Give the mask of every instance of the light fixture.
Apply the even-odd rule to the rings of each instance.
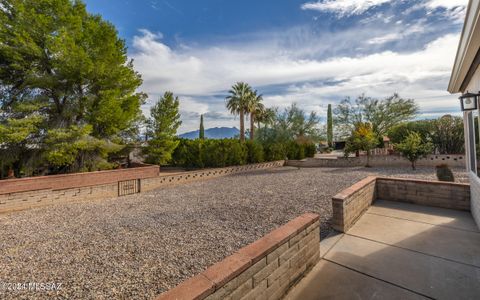
[[[476,94],[470,93],[467,91],[468,92],[459,97],[461,103],[461,107],[462,111],[467,111],[476,110],[478,106],[478,98],[479,94]]]

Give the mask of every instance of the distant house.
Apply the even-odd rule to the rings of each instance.
[[[346,141],[335,141],[334,144],[334,149],[337,150],[341,150],[345,149],[346,143]]]

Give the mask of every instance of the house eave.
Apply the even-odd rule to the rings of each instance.
[[[480,47],[480,19],[479,21],[480,1],[469,1],[467,9],[465,21],[462,32],[450,80],[448,90],[451,93],[458,93],[463,92],[469,80],[468,76],[472,73],[472,67]]]

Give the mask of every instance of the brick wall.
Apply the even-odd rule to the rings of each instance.
[[[120,181],[142,178],[156,177],[159,176],[160,169],[159,166],[146,165],[142,167],[114,170],[92,172],[54,175],[2,180],[0,182],[0,195],[2,194],[22,192],[38,190],[44,190],[48,189],[55,190],[83,187],[116,183]]]
[[[267,299],[281,299],[290,287],[296,283],[307,271],[317,263],[320,254],[319,215],[308,213],[293,220],[268,234],[259,240],[245,247],[199,274],[185,281],[176,287],[160,295],[156,300],[183,299]]]
[[[274,161],[265,163],[214,169],[209,169],[166,175],[160,174],[158,166],[152,166],[119,170],[49,176],[4,180],[0,181],[0,213],[66,202],[113,198],[119,195],[119,181],[138,180],[139,187],[138,191],[146,191],[170,185],[214,178],[227,175],[282,166],[284,161]]]
[[[480,178],[471,178],[473,195],[471,204],[470,197],[470,185],[466,184],[434,181],[428,181],[411,179],[391,178],[370,176],[344,190],[332,198],[332,206],[333,210],[332,223],[332,227],[337,230],[343,232],[347,232],[353,225],[371,205],[377,199],[404,202],[422,205],[467,211],[471,211],[480,226]]]
[[[444,208],[470,211],[470,188],[469,184],[454,183],[446,182],[391,178],[385,178],[377,177],[377,199],[397,201]]]
[[[346,158],[340,157],[336,159],[334,158],[309,158],[300,161],[296,160],[288,160],[286,163],[287,166],[303,167],[351,167],[366,166],[366,159],[365,155],[360,157],[354,157]],[[430,155],[425,158],[419,159],[417,162],[417,166],[422,167],[434,167],[440,164],[446,164],[453,168],[454,167],[465,167],[465,159],[464,155]],[[379,155],[377,156],[371,156],[370,161],[370,165],[374,167],[404,167],[408,168],[412,165],[408,160],[403,157],[396,155]]]
[[[373,203],[376,198],[376,177],[370,176],[337,194],[332,199],[333,214],[332,219],[332,227],[337,230],[345,233],[367,209]]]

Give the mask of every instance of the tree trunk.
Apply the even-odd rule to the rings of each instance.
[[[370,168],[369,162],[370,160],[370,152],[371,151],[367,150],[367,158],[366,167],[369,168]]]
[[[254,132],[255,128],[254,121],[254,115],[255,114],[251,113],[250,118],[250,140],[254,141]]]
[[[241,141],[245,141],[245,131],[244,120],[245,122],[244,118],[244,114],[243,110],[241,110],[239,115],[240,117],[240,139]]]
[[[415,161],[411,161],[412,170],[416,170],[416,166]]]

